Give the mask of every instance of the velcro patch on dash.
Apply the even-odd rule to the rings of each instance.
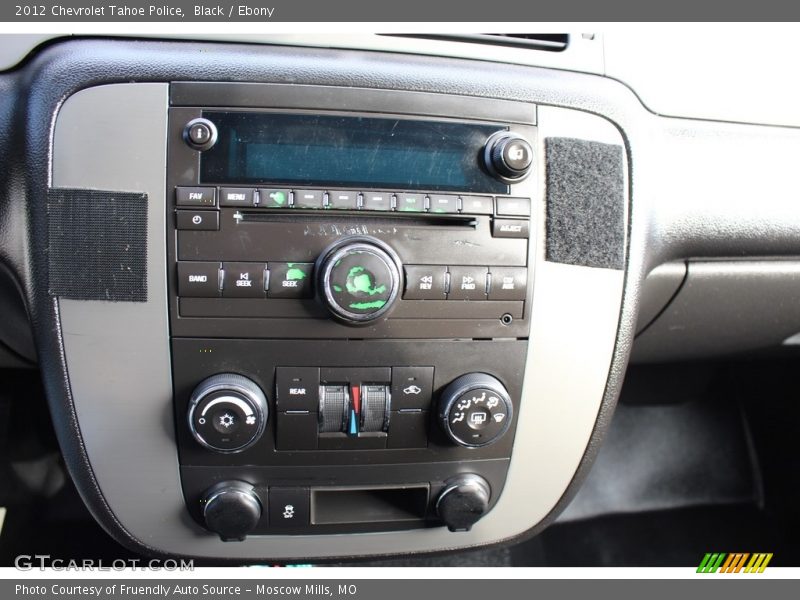
[[[546,261],[593,267],[616,269],[624,269],[625,241],[625,207],[623,155],[621,146],[568,138],[547,138],[545,142],[546,162]]]
[[[141,302],[147,301],[147,220],[148,198],[146,194],[82,189],[50,189],[47,196],[48,254],[48,291],[50,295],[72,299]]]

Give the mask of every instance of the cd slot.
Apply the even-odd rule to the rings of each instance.
[[[317,211],[304,211],[295,209],[288,213],[282,213],[278,214],[255,210],[237,210],[237,222],[242,223],[305,223],[334,225],[340,220],[347,221],[346,228],[351,228],[355,224],[376,227],[386,226],[421,227],[455,227],[475,229],[477,225],[477,217],[468,215],[404,214],[400,213],[375,215],[368,214],[358,211],[337,212],[333,214],[329,213],[322,215]]]

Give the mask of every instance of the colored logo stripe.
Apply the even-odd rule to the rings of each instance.
[[[727,555],[724,553],[706,553],[697,570],[698,573],[715,573]]]
[[[773,556],[773,553],[757,553],[759,554],[754,554],[744,571],[746,573],[763,573]]]
[[[743,567],[745,562],[750,555],[749,553],[733,553],[728,555],[720,570],[721,573],[738,573]]]
[[[750,553],[706,553],[698,567],[696,572],[701,573],[737,573],[741,572],[748,573],[763,573],[773,556],[773,553],[755,553],[751,555]]]

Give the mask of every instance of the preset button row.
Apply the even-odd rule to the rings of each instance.
[[[427,212],[439,214],[476,214],[524,217],[531,216],[531,200],[527,198],[411,192],[377,191],[365,192],[349,190],[285,189],[231,187],[214,188],[216,187],[176,187],[176,202],[178,207],[214,208],[218,205],[224,207],[290,209],[327,209],[414,212]]]

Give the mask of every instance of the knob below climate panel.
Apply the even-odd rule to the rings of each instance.
[[[257,525],[261,517],[263,510],[261,502],[256,494],[252,485],[239,481],[226,481],[217,484],[206,491],[202,497],[203,515],[206,526],[209,530],[218,534],[223,541],[242,541]]]
[[[498,440],[508,431],[513,415],[513,406],[507,391],[501,382],[492,376],[484,373],[472,373],[457,378],[443,390],[439,403],[439,419],[444,430],[453,443],[466,447],[476,448],[486,446]]]
[[[190,399],[188,414],[188,424],[194,438],[202,445],[211,450],[222,453],[232,453],[242,451],[256,443],[263,433],[268,419],[268,406],[266,397],[257,384],[245,377],[235,374],[219,374],[203,380],[195,389]]]
[[[448,481],[436,502],[436,510],[437,514],[447,526],[450,531],[468,531],[488,511],[490,496],[490,488],[487,482],[478,475],[466,474]]]
[[[497,178],[508,183],[514,183],[525,179],[529,174],[533,165],[533,149],[530,143],[524,138],[516,134],[505,131],[500,131],[492,135],[487,141],[484,148],[484,162],[488,171]]]
[[[401,271],[399,258],[390,248],[378,240],[367,237],[352,237],[342,240],[328,249],[319,259],[317,265],[317,287],[320,292],[321,299],[331,313],[340,320],[351,325],[366,324],[385,317],[392,308],[401,288]]]

